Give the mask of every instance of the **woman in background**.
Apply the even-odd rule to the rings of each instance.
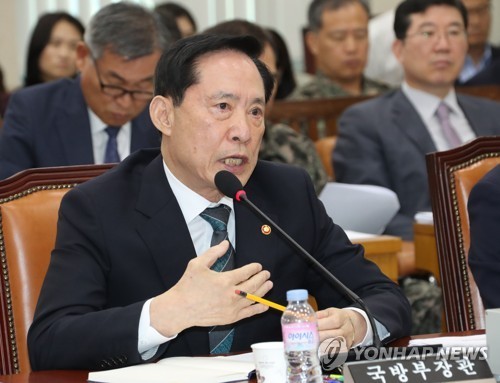
[[[40,17],[33,31],[29,45],[27,62],[26,75],[24,85],[29,86],[66,77],[71,77],[75,76],[77,72],[76,63],[76,49],[78,42],[83,41],[84,27],[80,21],[66,12],[55,12],[45,14]]]
[[[277,100],[282,100],[287,98],[292,93],[296,86],[296,82],[288,49],[285,41],[281,35],[275,30],[271,28],[267,28],[273,41],[273,44],[277,54],[277,65],[279,73],[278,85],[275,98]]]

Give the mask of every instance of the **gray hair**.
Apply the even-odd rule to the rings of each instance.
[[[127,2],[119,2],[110,4],[102,8],[93,16],[85,33],[85,41],[89,48],[94,58],[99,59],[105,50],[109,49],[112,53],[129,59],[133,59],[149,55],[158,49],[162,52],[167,49],[174,40],[171,34],[161,22],[156,14],[139,5],[134,4]]]
[[[370,16],[370,9],[368,4],[366,0],[313,0],[309,6],[308,15],[308,26],[309,30],[314,31],[319,31],[322,27],[322,15],[325,10],[336,10],[341,8],[347,5],[355,3],[359,3],[366,11],[368,16]]]

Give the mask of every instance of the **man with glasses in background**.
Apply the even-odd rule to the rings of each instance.
[[[159,146],[159,137],[150,119],[148,108],[153,92],[153,80],[155,68],[162,51],[168,47],[172,41],[169,33],[151,12],[140,6],[129,3],[115,3],[102,8],[94,15],[86,32],[85,40],[77,48],[77,63],[80,74],[76,79],[66,79],[24,89],[12,95],[6,112],[2,134],[0,138],[0,180],[28,168],[85,164],[113,163],[122,160],[137,149]]]
[[[352,107],[345,112],[339,122],[339,136],[334,155],[335,174],[339,182],[380,185],[394,190],[398,195],[401,206],[400,211],[387,228],[387,232],[408,239],[412,238],[413,217],[417,211],[431,211],[427,180],[425,154],[439,150],[446,150],[469,141],[480,135],[500,134],[500,104],[491,101],[454,93],[454,83],[460,72],[467,52],[467,11],[460,0],[405,0],[397,7],[394,26],[396,38],[392,49],[404,68],[405,79],[400,89]]]
[[[425,158],[426,153],[453,148],[482,135],[500,135],[500,105],[492,101],[455,93],[454,84],[462,68],[467,51],[467,12],[461,0],[405,0],[397,7],[394,25],[396,39],[393,45],[393,51],[403,67],[405,77],[401,88],[371,100],[356,105],[345,111],[339,122],[339,135],[334,153],[334,165],[337,181],[346,183],[379,185],[393,190],[399,198],[400,210],[386,228],[386,233],[400,236],[406,240],[412,240],[414,216],[418,211],[431,211],[431,207]],[[429,288],[428,293],[407,294],[413,309],[413,333],[426,333],[440,331],[440,306],[437,292]]]

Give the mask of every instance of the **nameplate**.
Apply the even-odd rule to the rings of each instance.
[[[344,383],[409,383],[473,382],[496,383],[486,360],[486,354],[479,352],[471,355],[460,352],[452,352],[447,354],[443,353],[422,356],[422,355],[398,359],[377,360],[345,363],[344,368]]]

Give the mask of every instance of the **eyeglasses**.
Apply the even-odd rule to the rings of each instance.
[[[449,42],[457,42],[464,39],[466,35],[465,29],[461,27],[453,27],[441,32],[436,29],[424,29],[416,32],[412,34],[406,36],[406,38],[417,38],[421,40],[426,43],[436,43],[443,34]]]
[[[96,59],[92,57],[98,80],[100,85],[101,91],[105,94],[113,97],[114,98],[118,98],[128,94],[132,97],[133,100],[138,101],[147,101],[151,100],[153,96],[152,92],[145,91],[141,90],[129,90],[120,86],[116,85],[112,85],[104,84],[101,78],[98,68]]]

